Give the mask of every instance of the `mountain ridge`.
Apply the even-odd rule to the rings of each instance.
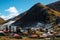
[[[37,25],[33,23],[42,22],[42,23],[46,23],[47,21],[46,20],[48,20],[48,23],[50,23],[53,19],[55,15],[56,17],[60,17],[60,12],[53,9],[49,7],[47,5],[42,5],[41,3],[37,3],[37,4],[35,4],[34,6],[30,8],[30,9],[20,14],[21,14],[15,17],[15,18],[12,18],[11,20],[16,20],[16,22],[14,22],[12,25],[15,25],[15,26],[21,26],[22,27],[22,26],[31,25],[33,24],[33,25]],[[60,20],[59,18],[57,19]],[[52,15],[53,15],[53,16]],[[52,17],[51,17],[52,16]],[[49,17],[50,17],[50,18]],[[42,21],[43,21],[43,22]],[[29,24],[30,23],[30,24]]]
[[[43,23],[46,23],[46,20],[50,18],[48,18],[50,14],[50,16],[53,15],[57,17],[60,17],[59,15],[60,15],[60,13],[48,7],[38,3],[38,4],[35,4],[34,6],[30,8],[22,18],[15,22],[14,25],[16,25],[16,26],[22,26],[22,25],[26,26],[26,25],[30,25],[33,24],[34,25],[35,22],[42,22],[43,21]],[[51,19],[50,20],[48,20],[50,22]],[[29,24],[29,23],[31,23]],[[47,16],[48,16],[48,17]],[[53,17],[53,16],[52,16]],[[47,18],[47,19],[46,18]]]
[[[60,1],[56,1],[58,2],[54,2],[50,4],[46,5],[47,6],[52,9],[56,11],[60,12]]]

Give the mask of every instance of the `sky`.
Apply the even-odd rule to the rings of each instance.
[[[5,20],[7,20],[16,16],[24,12],[25,11],[27,11],[29,9],[35,4],[39,2],[44,5],[46,5],[57,1],[59,0],[0,0],[0,17],[4,19]]]

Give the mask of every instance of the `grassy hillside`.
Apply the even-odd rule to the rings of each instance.
[[[5,20],[1,18],[0,19],[0,23],[1,25],[4,21],[5,23]]]

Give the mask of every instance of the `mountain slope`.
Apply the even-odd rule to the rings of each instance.
[[[57,1],[57,2],[51,3],[51,4],[45,5],[50,8],[51,11],[54,11],[55,13],[52,13],[57,16],[60,16],[60,1]],[[27,11],[22,13],[19,15],[6,21],[5,23],[11,20],[17,21],[17,20],[21,19],[24,15],[27,14]],[[40,4],[40,7],[41,7],[41,4],[40,3],[37,3],[36,5],[38,4]],[[34,10],[33,8],[32,10]],[[42,5],[43,6],[43,5]],[[34,7],[33,7],[34,8]],[[43,7],[42,7],[43,8]],[[53,9],[53,10],[52,10]],[[57,12],[58,11],[58,12]],[[58,13],[58,14],[57,14]]]
[[[31,8],[27,11],[23,13],[24,15],[18,20],[14,23],[13,24],[13,25],[18,26],[24,27],[25,25],[25,27],[28,26],[35,26],[38,22],[46,24],[44,23],[51,23],[54,17],[60,17],[60,12],[58,12],[48,7],[41,4],[42,3],[38,3],[36,4]]]
[[[1,18],[0,19],[0,23],[1,25],[4,21],[5,23],[5,20]]]
[[[60,12],[60,1],[55,2],[47,5],[45,5],[52,9]]]

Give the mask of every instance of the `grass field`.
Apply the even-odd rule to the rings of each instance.
[[[5,38],[5,36],[1,36],[0,39],[1,40],[45,40],[43,39],[31,38],[23,37],[22,39],[10,38],[6,36]],[[60,38],[56,38],[53,40],[60,40]]]

